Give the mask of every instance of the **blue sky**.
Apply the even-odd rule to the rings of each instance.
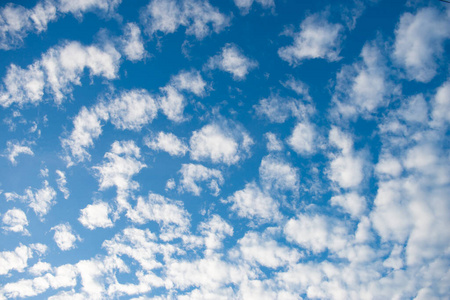
[[[0,8],[0,169],[0,298],[74,299],[445,299],[450,293],[450,163],[449,140],[450,110],[450,5],[439,1],[412,0],[402,1],[178,0],[42,0],[3,2]]]

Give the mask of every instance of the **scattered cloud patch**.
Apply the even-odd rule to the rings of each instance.
[[[197,184],[203,182],[207,183],[212,195],[218,196],[220,192],[220,185],[224,184],[224,179],[220,170],[215,169],[211,169],[198,164],[183,164],[179,172],[181,174],[180,183],[179,187],[181,191],[189,192],[199,197],[203,189]]]
[[[72,249],[76,247],[75,243],[77,240],[81,240],[81,238],[74,233],[71,227],[68,223],[64,223],[66,224],[60,224],[51,228],[51,230],[55,232],[54,235],[54,240],[58,247],[63,251],[71,250]]]

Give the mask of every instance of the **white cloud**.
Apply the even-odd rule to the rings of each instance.
[[[15,208],[8,210],[3,216],[2,221],[5,226],[2,227],[7,231],[18,232],[24,233],[22,234],[27,235],[29,235],[28,231],[25,227],[29,224],[28,221],[26,214],[21,210],[16,208]]]
[[[279,192],[283,193],[287,191],[291,191],[294,196],[298,196],[299,192],[299,185],[300,181],[298,171],[299,170],[295,168],[290,164],[286,162],[282,159],[272,155],[268,155],[263,158],[260,165],[259,169],[259,173],[261,185],[265,191],[273,195],[277,195],[279,198]]]
[[[28,206],[33,209],[36,214],[41,218],[48,213],[51,207],[55,204],[56,192],[49,184],[47,180],[44,180],[42,189],[32,189],[30,186],[26,189],[23,196],[19,195],[15,193],[4,193],[7,201],[18,199],[22,201],[27,202]]]
[[[134,61],[139,61],[143,59],[147,56],[147,52],[146,52],[141,34],[141,31],[136,23],[127,23],[124,27],[124,34],[122,38],[121,37],[121,42],[123,50],[122,50],[125,55],[129,60]]]
[[[133,141],[115,141],[111,147],[111,152],[107,152],[104,156],[106,160],[102,165],[92,167],[96,172],[96,176],[98,177],[100,190],[104,190],[114,186],[117,188],[117,198],[116,198],[118,213],[125,209],[128,209],[131,205],[127,202],[128,192],[139,188],[139,183],[131,179],[134,175],[139,173],[141,169],[146,167],[146,165],[140,161],[140,150]]]
[[[65,158],[69,166],[74,164],[73,159],[77,162],[81,162],[87,159],[90,159],[90,155],[85,148],[92,147],[94,143],[93,140],[99,137],[102,132],[102,127],[101,123],[102,119],[108,119],[109,117],[107,113],[100,113],[106,110],[103,106],[101,108],[87,109],[86,107],[82,107],[80,111],[75,118],[73,122],[74,126],[73,130],[68,138],[63,138],[61,141],[62,146],[68,154]]]
[[[30,65],[25,69],[20,68],[13,64],[9,68],[0,90],[0,103],[4,108],[16,103],[20,106],[29,103],[36,104],[41,101],[45,100],[44,92],[55,101],[56,104],[61,104],[66,97],[71,95],[74,85],[81,85],[81,77],[88,68],[90,76],[100,76],[109,80],[116,78],[120,62],[120,54],[112,46],[107,44],[102,47],[92,45],[87,47],[77,42],[67,42],[62,45],[51,48],[43,54],[41,59]]]
[[[28,34],[28,32],[33,31],[38,33],[46,30],[49,22],[54,21],[57,17],[56,12],[56,8],[53,2],[49,1],[40,1],[32,8],[28,9],[22,6],[11,4],[9,3],[4,7],[0,9],[0,49],[5,50],[10,50],[22,46],[23,40]]]
[[[114,225],[108,215],[111,213],[111,209],[106,202],[99,201],[92,204],[87,205],[86,207],[80,211],[80,216],[78,219],[81,224],[91,230],[99,227],[104,228],[112,227]]]
[[[435,76],[439,66],[438,62],[444,53],[443,45],[445,40],[450,38],[450,17],[444,13],[439,12],[437,9],[430,7],[420,9],[415,15],[408,13],[404,13],[401,17],[396,29],[396,36],[393,55],[398,64],[404,67],[409,79],[421,82],[428,82]]]
[[[186,27],[186,35],[194,35],[199,41],[212,33],[213,30],[216,34],[229,25],[229,18],[221,13],[217,8],[212,6],[208,1],[202,0],[184,0],[180,1],[170,0],[152,0],[141,14],[141,19],[144,24],[147,33],[151,35],[161,31],[163,34],[174,33],[181,26]]]
[[[218,250],[223,248],[223,241],[226,236],[233,236],[233,227],[222,218],[218,215],[215,214],[210,218],[206,221],[201,223],[198,227],[204,237],[204,243],[206,248],[205,255],[212,255],[214,252],[214,250]]]
[[[234,0],[235,5],[238,7],[243,15],[247,14],[252,6],[254,2],[259,3],[262,7],[266,9],[270,8],[274,8],[275,6],[274,0]]]
[[[28,259],[32,258],[33,254],[31,249],[24,245],[20,245],[13,251],[6,251],[0,252],[0,275],[4,275],[8,274],[11,270],[15,270],[19,272],[23,272],[28,265]]]
[[[316,136],[316,131],[314,127],[311,123],[307,122],[298,122],[292,132],[291,136],[287,139],[287,143],[290,145],[293,150],[299,154],[310,154],[314,152],[316,147],[315,143],[317,139]]]
[[[383,175],[388,175],[396,177],[396,176],[400,175],[403,169],[402,165],[401,164],[398,159],[397,159],[391,155],[387,154],[383,154],[379,159],[379,160],[375,167],[375,170],[378,174]]]
[[[330,200],[331,206],[338,206],[342,207],[344,211],[350,214],[353,218],[358,218],[365,212],[367,205],[365,197],[360,196],[355,192],[350,192],[350,193],[334,196]]]
[[[244,260],[252,264],[258,264],[270,268],[276,268],[292,264],[298,261],[301,256],[299,252],[294,249],[281,245],[275,240],[268,235],[264,234],[263,235],[249,231],[238,242],[240,254]]]
[[[221,49],[221,53],[218,54],[210,58],[206,66],[211,69],[219,68],[221,70],[232,74],[234,80],[243,80],[249,72],[251,70],[258,66],[257,62],[244,56],[241,51],[236,45],[232,44],[227,44]]]
[[[147,199],[142,197],[138,197],[135,208],[128,210],[126,215],[133,223],[144,224],[150,221],[155,221],[160,225],[161,229],[160,238],[167,241],[179,237],[183,234],[186,233],[190,225],[190,215],[184,208],[182,202],[169,199],[157,194],[150,193]]]
[[[330,130],[329,139],[330,143],[340,149],[341,153],[332,156],[331,159],[329,173],[328,175],[331,180],[339,184],[343,188],[350,188],[358,186],[362,181],[364,177],[363,169],[364,165],[364,160],[358,153],[354,153],[353,148],[353,139],[336,127],[334,127]]]
[[[43,262],[39,260],[38,262],[29,268],[28,267],[28,272],[33,275],[37,276],[52,270],[51,264],[46,262]]]
[[[288,241],[292,241],[304,248],[310,250],[314,253],[319,253],[325,251],[327,248],[333,251],[339,251],[346,247],[347,243],[347,229],[337,221],[322,215],[316,215],[300,214],[294,219],[290,219],[286,224],[284,228],[284,232]]]
[[[34,154],[30,147],[24,145],[27,143],[23,142],[19,143],[18,141],[8,141],[7,144],[6,155],[13,165],[17,165],[16,157],[20,155],[21,154],[25,154],[33,156]]]
[[[231,209],[237,213],[241,217],[256,221],[258,223],[277,221],[281,219],[281,214],[279,211],[279,205],[271,196],[265,193],[258,187],[256,183],[252,182],[247,184],[243,190],[236,191],[233,195],[227,198],[225,202],[232,203]]]
[[[190,137],[191,158],[195,160],[210,160],[214,163],[223,163],[229,165],[235,164],[239,161],[244,159],[249,153],[250,147],[253,143],[252,140],[244,129],[237,125],[225,121],[221,123],[213,123],[205,126],[199,130],[193,132],[191,138]]]
[[[202,96],[205,94],[205,90],[207,86],[206,82],[203,79],[199,71],[191,70],[193,71],[181,71],[175,76],[171,77],[170,85],[174,86],[177,90],[182,91],[187,91],[196,95],[197,96]]]
[[[267,98],[261,99],[258,104],[253,106],[253,107],[258,115],[266,117],[271,123],[284,123],[288,118],[293,117],[300,119],[310,118],[308,117],[313,114],[315,110],[313,106],[307,102],[311,100],[306,97],[306,102],[302,100],[295,99],[289,98],[284,98],[277,95],[272,95]]]
[[[66,224],[60,224],[51,228],[51,230],[55,231],[54,236],[54,240],[58,247],[63,251],[71,250],[72,249],[76,247],[75,242],[82,239],[79,236],[75,235],[71,227],[68,223],[64,223]]]
[[[329,61],[335,61],[339,60],[340,46],[341,40],[343,39],[342,34],[343,26],[339,24],[332,24],[328,22],[325,14],[315,14],[307,17],[300,25],[300,32],[296,33],[293,32],[287,33],[295,39],[293,45],[284,47],[279,49],[278,53],[280,57],[291,65],[296,65],[300,64],[302,60],[309,59],[314,59],[318,58],[325,59]]]
[[[117,128],[123,130],[127,129],[137,131],[141,130],[143,126],[151,122],[157,115],[158,108],[154,99],[150,96],[146,90],[131,90],[123,92],[117,97],[108,102],[105,106],[109,114],[111,123]]]
[[[266,146],[268,151],[279,151],[283,150],[284,146],[282,141],[278,139],[277,135],[271,132],[267,132],[265,135],[266,140],[267,138],[267,142]]]
[[[222,185],[224,181],[221,171],[215,169],[211,169],[198,164],[183,164],[179,172],[181,174],[180,183],[180,189],[183,191],[190,192],[199,197],[202,189],[198,184],[202,182],[207,182],[212,195],[217,196],[220,192],[219,185]]]
[[[437,126],[450,123],[450,80],[441,85],[438,89],[433,100],[433,108],[432,112],[433,124],[431,125]]]
[[[65,199],[69,199],[68,198],[70,195],[70,193],[66,185],[67,185],[67,180],[64,172],[59,170],[56,170],[56,174],[58,175],[57,182],[58,188],[63,194]]]
[[[156,151],[160,150],[164,151],[168,153],[172,156],[184,156],[188,150],[187,145],[175,135],[171,133],[159,132],[156,136],[150,137],[146,137],[144,141],[146,146]]]
[[[172,86],[168,85],[160,89],[162,96],[158,97],[159,102],[159,106],[164,114],[166,115],[169,120],[176,122],[181,122],[185,120],[183,115],[184,109],[186,105],[186,100],[183,94],[180,93],[177,89]]]
[[[333,101],[336,105],[337,112],[344,118],[351,118],[360,115],[364,117],[373,113],[379,108],[388,105],[393,93],[397,93],[396,87],[388,79],[388,71],[385,60],[380,49],[376,42],[365,43],[360,55],[363,60],[356,62],[350,66],[344,66],[341,71],[337,74],[335,90],[333,96]]]

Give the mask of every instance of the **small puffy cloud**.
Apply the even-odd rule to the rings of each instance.
[[[190,139],[191,158],[195,160],[202,160],[200,161],[210,160],[214,163],[223,163],[229,165],[235,164],[239,161],[244,159],[249,154],[250,146],[254,143],[245,130],[239,126],[223,120],[222,124],[214,123],[206,125],[198,131],[194,131]]]
[[[409,79],[421,82],[428,82],[435,76],[439,66],[438,61],[444,53],[444,41],[450,38],[450,16],[431,7],[419,9],[416,14],[404,13],[401,17],[395,32],[396,33],[393,56],[399,65],[404,67]]]
[[[111,123],[117,128],[123,130],[129,130],[140,131],[144,125],[152,122],[157,115],[158,106],[152,96],[145,90],[129,90],[121,93],[105,105],[109,115]]]
[[[266,146],[268,151],[279,151],[283,150],[284,146],[282,141],[278,139],[277,135],[271,132],[267,132],[265,135],[266,140],[267,138],[267,142]]]
[[[160,150],[168,153],[172,156],[184,156],[188,150],[187,145],[175,135],[171,133],[159,132],[156,136],[150,137],[145,137],[145,145],[151,149],[158,151]]]
[[[279,244],[276,240],[272,239],[269,235],[263,234],[262,235],[255,232],[247,232],[238,242],[240,255],[243,259],[251,264],[258,264],[270,268],[276,268],[292,264],[298,261],[301,256],[299,252],[294,249]]]
[[[253,106],[257,114],[266,118],[272,123],[284,123],[288,118],[293,117],[300,119],[304,119],[307,118],[315,112],[314,107],[309,103],[307,103],[311,100],[307,98],[306,101],[296,99],[288,98],[284,98],[277,95],[272,95],[267,98],[261,99],[258,104]]]
[[[18,232],[22,232],[25,236],[29,234],[26,228],[25,228],[28,224],[27,216],[26,215],[22,210],[15,208],[9,210],[3,215],[2,219],[3,225],[4,223],[3,229],[7,231]]]
[[[279,205],[272,197],[261,190],[255,182],[247,183],[243,190],[236,191],[233,195],[228,197],[225,201],[232,204],[231,209],[237,213],[241,217],[256,221],[258,223],[277,221],[281,219],[281,214],[279,211]]]
[[[52,270],[51,264],[46,262],[38,261],[38,262],[29,268],[28,271],[31,274],[36,276],[41,275]]]
[[[87,205],[86,207],[80,211],[80,216],[78,219],[81,224],[85,227],[91,230],[99,227],[104,228],[112,227],[113,223],[109,217],[111,210],[110,206],[105,202],[99,201],[92,204]]]
[[[180,1],[172,0],[152,0],[144,10],[142,10],[140,18],[146,29],[146,31],[150,36],[160,31],[164,34],[174,33],[181,26],[186,27],[186,35],[194,35],[199,41],[212,33],[213,30],[216,34],[229,25],[229,18],[221,13],[217,8],[213,6],[206,0],[184,0]]]
[[[330,164],[329,173],[328,175],[331,180],[337,183],[341,188],[350,188],[358,186],[362,181],[364,176],[363,172],[364,162],[363,158],[358,153],[354,153],[353,146],[353,139],[336,127],[334,127],[330,130],[329,139],[330,144],[340,149],[340,153],[332,155]]]
[[[434,97],[432,113],[432,126],[439,126],[445,124],[450,124],[450,80],[441,85],[438,89]]]
[[[350,214],[353,218],[358,218],[365,212],[367,205],[365,197],[363,197],[354,192],[350,192],[350,193],[334,196],[330,200],[331,206],[338,206],[342,208],[346,212]]]
[[[315,14],[307,17],[300,25],[300,32],[291,32],[287,34],[294,38],[294,42],[292,45],[281,48],[277,51],[280,57],[291,65],[297,65],[306,59],[314,59],[318,58],[325,59],[329,61],[336,61],[340,59],[339,55],[340,51],[340,43],[343,38],[342,36],[343,26],[339,24],[332,24],[328,22],[326,15],[322,14]]]
[[[360,54],[361,60],[350,66],[344,66],[341,71],[337,73],[335,90],[333,96],[333,101],[336,106],[336,112],[344,118],[351,118],[360,115],[364,117],[373,113],[379,108],[388,105],[393,93],[397,92],[395,86],[388,79],[388,71],[385,60],[378,45],[374,42],[365,44]]]
[[[63,194],[65,199],[69,199],[68,198],[70,195],[69,189],[67,187],[67,180],[64,172],[59,170],[56,170],[56,174],[58,175],[58,178],[56,179],[58,187],[58,188]]]
[[[284,232],[288,241],[294,242],[302,247],[315,253],[319,253],[328,249],[332,251],[339,251],[346,247],[348,236],[347,229],[337,221],[329,218],[323,215],[313,215],[301,214],[287,222],[284,228]]]
[[[299,154],[310,154],[314,152],[316,147],[315,143],[317,139],[316,136],[316,131],[314,127],[311,123],[306,121],[297,123],[293,130],[291,135],[287,140],[287,142],[293,150]]]
[[[244,15],[248,13],[253,4],[253,3],[257,3],[261,5],[262,7],[266,9],[275,7],[275,5],[274,0],[234,0],[235,5],[239,8],[242,14]]]
[[[105,160],[103,164],[92,167],[96,172],[96,176],[98,177],[100,190],[104,190],[115,186],[117,189],[117,196],[116,200],[118,208],[117,214],[118,213],[125,209],[128,209],[130,205],[127,201],[127,197],[130,190],[135,190],[139,188],[139,183],[131,179],[133,176],[139,173],[141,169],[147,166],[141,162],[140,148],[132,141],[115,141],[111,147],[111,151],[104,154]]]
[[[40,1],[32,8],[28,9],[22,6],[16,5],[9,3],[0,9],[0,49],[5,50],[10,50],[22,46],[24,38],[32,31],[38,33],[46,30],[49,22],[54,21],[57,17],[57,9],[54,3],[50,1]]]
[[[73,121],[74,127],[69,137],[61,139],[61,143],[67,154],[65,158],[69,166],[76,162],[81,162],[90,159],[90,155],[87,151],[86,148],[92,147],[94,143],[94,139],[98,138],[102,132],[102,126],[101,121],[106,118],[107,120],[109,116],[107,113],[100,113],[105,111],[105,109],[98,108],[88,109],[83,106]]]
[[[186,233],[190,225],[190,215],[184,208],[182,202],[169,199],[157,194],[150,193],[147,198],[142,197],[138,197],[137,202],[135,207],[127,211],[127,216],[133,223],[144,224],[150,221],[155,221],[160,225],[161,229],[160,238],[167,241],[179,237],[183,234]]]
[[[25,69],[20,68],[13,64],[8,69],[6,76],[3,80],[3,84],[0,88],[0,105],[7,107],[15,103],[21,106],[28,103],[36,104],[44,100],[45,96],[53,99],[56,104],[61,104],[66,97],[71,95],[74,85],[81,85],[81,77],[87,68],[91,76],[100,76],[109,80],[117,78],[121,55],[110,45],[106,45],[102,47],[92,45],[87,47],[77,42],[67,42],[62,45],[51,48],[42,55],[41,59],[30,65]]]
[[[15,270],[19,272],[23,272],[28,265],[28,259],[32,258],[33,254],[32,249],[24,245],[20,245],[12,251],[6,251],[0,252],[0,275],[4,275],[8,274],[11,270]]]
[[[29,207],[33,209],[36,214],[41,218],[48,213],[51,207],[55,204],[56,192],[49,184],[47,180],[44,180],[42,189],[34,189],[30,187],[25,190],[24,195],[19,195],[15,193],[5,193],[5,196],[8,201],[17,199],[27,203]]]
[[[232,74],[234,80],[243,80],[252,68],[253,69],[258,66],[257,62],[253,60],[248,58],[242,54],[240,49],[234,44],[227,44],[221,49],[221,53],[218,54],[210,58],[207,64],[207,68],[213,69],[217,68],[228,73]]]
[[[111,14],[115,11],[122,1],[123,0],[97,0],[81,1],[59,0],[58,6],[58,10],[64,13],[71,13],[78,17],[81,17],[82,13],[93,11],[98,11],[107,14]]]
[[[199,71],[191,70],[193,71],[182,71],[177,74],[171,78],[170,85],[174,86],[177,90],[182,91],[186,91],[194,94],[197,96],[202,96],[205,94],[205,90],[207,85],[203,79]]]
[[[141,35],[141,31],[136,23],[128,23],[123,27],[124,34],[121,39],[122,49],[123,53],[124,53],[128,60],[135,61],[139,61],[145,58],[147,54],[146,49],[145,51],[143,40]]]
[[[202,234],[204,238],[204,242],[206,249],[206,255],[215,253],[212,251],[224,248],[223,247],[223,241],[226,236],[233,236],[233,227],[222,218],[218,215],[214,214],[211,218],[206,221],[202,222],[198,227]]]
[[[102,165],[92,167],[97,171],[97,176],[99,180],[100,189],[103,190],[111,187],[116,186],[118,190],[126,190],[138,188],[139,184],[131,179],[133,175],[137,174],[143,168],[147,166],[139,161],[140,157],[140,149],[135,145],[134,141],[115,141],[111,147],[111,151],[106,153],[104,156],[106,160]]]
[[[60,224],[51,228],[52,231],[55,231],[54,236],[54,240],[57,245],[62,251],[66,251],[75,248],[75,243],[77,240],[81,240],[79,236],[75,235],[71,227],[68,223],[64,223],[66,224]]]
[[[382,175],[396,176],[400,175],[403,169],[403,168],[399,160],[389,154],[382,154],[384,155],[380,156],[379,160],[375,167],[375,170],[377,174]]]
[[[17,141],[8,141],[7,144],[6,155],[7,157],[13,165],[17,165],[16,157],[20,155],[21,154],[25,154],[33,156],[35,154],[34,153],[29,146],[27,146],[25,142],[18,143],[20,142]]]
[[[286,162],[282,159],[272,155],[268,155],[262,159],[259,169],[259,173],[261,185],[263,189],[267,192],[271,194],[278,195],[278,193],[283,192],[290,191],[293,195],[298,196],[299,190],[299,186],[300,182],[299,177],[298,170],[290,164]]]
[[[222,185],[224,181],[221,171],[215,169],[211,169],[198,164],[183,164],[179,172],[181,174],[180,183],[180,189],[183,191],[190,192],[199,197],[202,189],[198,184],[202,182],[207,182],[212,195],[217,196],[220,192],[219,185]]]

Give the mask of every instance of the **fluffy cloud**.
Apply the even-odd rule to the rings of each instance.
[[[337,112],[344,118],[351,118],[359,115],[366,116],[375,112],[379,108],[388,105],[392,94],[397,93],[395,86],[388,79],[388,71],[385,60],[379,46],[374,42],[365,44],[361,52],[360,56],[362,60],[350,66],[344,66],[337,76],[335,91],[333,97],[333,101],[336,105]]]
[[[450,112],[449,114],[450,108],[450,81],[446,81],[443,85],[439,87],[434,98],[432,115],[433,121],[433,125],[437,126],[450,123]]]
[[[219,185],[222,185],[224,181],[222,174],[219,170],[215,169],[211,169],[198,164],[183,164],[179,172],[181,174],[180,183],[180,189],[183,191],[190,192],[199,197],[202,189],[198,184],[201,182],[207,182],[212,195],[217,196],[220,192]]]
[[[324,252],[327,248],[333,251],[337,251],[343,249],[347,243],[347,228],[338,222],[321,215],[313,215],[301,214],[294,219],[290,219],[286,224],[284,228],[284,232],[288,240],[296,243],[302,247],[316,253]]]
[[[210,160],[214,163],[223,163],[229,165],[235,164],[239,161],[243,159],[249,154],[250,146],[254,143],[247,133],[239,126],[230,122],[225,121],[221,123],[214,123],[206,125],[198,131],[194,131],[190,139],[191,158],[195,160]]]
[[[278,139],[277,135],[271,132],[267,132],[265,135],[265,137],[267,140],[267,144],[266,146],[268,151],[279,151],[283,150],[283,142]]]
[[[75,243],[77,240],[81,240],[79,236],[75,235],[71,227],[68,223],[64,223],[66,224],[60,224],[51,228],[51,230],[55,231],[54,236],[54,240],[57,245],[62,251],[66,251],[75,248]]]
[[[111,213],[111,209],[106,202],[99,201],[92,204],[87,205],[86,207],[80,211],[80,216],[78,219],[81,224],[91,230],[99,227],[104,228],[112,227],[114,225],[108,215]]]
[[[276,268],[295,263],[301,257],[300,253],[296,250],[280,244],[269,236],[264,234],[263,235],[249,231],[238,242],[240,255],[241,255],[243,259],[251,264],[258,264],[270,268]]]
[[[141,130],[143,126],[151,122],[157,115],[158,108],[154,99],[144,90],[131,90],[129,91],[125,91],[105,104],[106,109],[109,114],[110,122],[117,128],[123,130],[132,130],[137,131]]]
[[[271,123],[284,123],[287,119],[291,117],[295,117],[299,119],[303,119],[307,118],[314,113],[315,109],[309,102],[311,100],[307,94],[304,98],[307,98],[302,100],[289,98],[284,98],[277,95],[272,95],[267,98],[261,99],[258,104],[253,106],[255,111],[258,115],[266,117]]]
[[[443,44],[446,39],[450,38],[450,17],[434,8],[429,7],[420,9],[416,14],[406,13],[402,15],[396,29],[396,36],[393,54],[394,59],[405,68],[408,78],[414,80],[421,82],[428,82],[435,76],[439,66],[438,59],[442,57],[444,50]]]
[[[66,185],[67,185],[67,180],[64,172],[59,170],[56,170],[56,174],[58,175],[57,182],[58,188],[63,194],[65,199],[69,199],[68,198],[70,195],[70,193]]]
[[[353,217],[357,218],[361,216],[365,212],[367,204],[366,203],[366,199],[354,192],[351,192],[346,194],[341,195],[333,196],[330,200],[331,205],[336,206],[340,206],[344,211],[348,213]]]
[[[116,79],[120,61],[120,55],[112,45],[106,45],[102,47],[96,46],[85,46],[77,42],[67,42],[62,45],[52,48],[42,55],[41,59],[35,62],[24,69],[11,64],[0,88],[0,105],[7,107],[15,103],[21,106],[28,103],[36,104],[41,101],[43,101],[45,96],[54,100],[56,104],[61,104],[66,97],[71,95],[74,85],[81,85],[81,77],[87,68],[91,76],[100,76],[109,80]]]
[[[186,27],[186,35],[193,35],[200,40],[211,34],[212,30],[217,33],[229,25],[229,18],[221,13],[217,8],[212,6],[207,0],[183,0],[179,1],[173,0],[152,0],[141,14],[141,19],[145,27],[148,34],[152,35],[158,32],[165,34],[174,33],[181,26]]]
[[[187,145],[175,135],[171,133],[159,132],[156,136],[150,137],[146,137],[145,142],[146,146],[156,151],[162,150],[168,153],[172,156],[184,156],[188,150]]]
[[[4,223],[3,229],[14,232],[21,232],[26,235],[29,235],[28,230],[25,228],[29,223],[26,215],[22,210],[15,208],[9,210],[3,215],[2,219],[3,225]]]
[[[121,37],[122,50],[125,55],[129,60],[134,61],[140,61],[146,57],[147,53],[144,47],[144,43],[141,35],[141,31],[136,23],[127,23],[124,27],[124,34],[122,38]]]
[[[266,192],[270,193],[279,197],[280,194],[284,194],[286,191],[290,191],[294,196],[298,196],[300,179],[299,178],[298,170],[290,164],[286,162],[282,159],[272,155],[270,155],[263,158],[260,165],[259,169],[259,173],[261,185]]]
[[[340,59],[339,55],[340,51],[340,43],[343,38],[342,36],[343,26],[339,24],[333,24],[329,23],[324,14],[315,14],[307,17],[300,25],[300,32],[288,32],[287,35],[291,36],[295,39],[293,45],[287,46],[279,49],[278,53],[280,57],[291,65],[296,65],[300,64],[302,60],[309,59],[314,59],[318,58],[325,59],[329,61],[336,61]]]
[[[292,132],[291,136],[287,139],[287,143],[290,145],[293,150],[299,154],[310,154],[314,152],[316,145],[315,146],[316,138],[316,131],[314,127],[311,123],[307,122],[299,122],[295,127]]]
[[[11,270],[15,270],[19,272],[23,272],[28,264],[28,259],[32,258],[33,252],[31,248],[24,245],[20,245],[12,251],[6,251],[0,252],[0,275],[4,275],[8,274]]]
[[[259,223],[277,221],[281,219],[281,214],[279,211],[279,204],[269,195],[265,193],[258,187],[256,183],[252,182],[247,184],[243,190],[236,191],[233,195],[228,197],[225,202],[232,203],[231,209],[236,212],[238,216],[250,219]]]
[[[26,143],[22,142],[20,143],[16,141],[8,141],[7,144],[6,155],[7,157],[13,165],[17,164],[16,157],[20,155],[21,154],[25,154],[33,156],[35,154],[34,153],[29,146],[26,146]]]
[[[190,215],[184,208],[182,202],[169,199],[157,194],[150,193],[147,199],[142,197],[138,197],[136,206],[127,212],[127,216],[133,223],[144,224],[150,221],[156,221],[161,227],[161,231],[160,238],[167,241],[179,237],[189,229],[190,223]]]
[[[362,182],[364,175],[363,173],[364,161],[360,154],[354,153],[353,146],[353,139],[336,127],[334,127],[330,130],[329,139],[330,143],[340,149],[340,154],[333,155],[330,163],[329,178],[343,188],[350,188],[358,186]]]
[[[139,147],[135,145],[134,141],[115,141],[111,147],[111,152],[107,152],[104,156],[106,160],[102,165],[92,167],[98,176],[100,191],[115,186],[117,189],[117,198],[116,198],[118,209],[117,214],[130,206],[127,200],[128,192],[139,188],[139,184],[131,178],[135,175],[139,173],[141,169],[146,167],[146,165],[140,161],[141,156]]]
[[[210,58],[207,64],[208,68],[213,69],[217,68],[228,73],[232,74],[234,80],[243,80],[249,72],[253,68],[257,67],[258,63],[254,60],[250,59],[243,55],[236,45],[232,44],[227,44],[221,49],[221,53],[217,54],[217,55]]]
[[[41,219],[48,213],[51,207],[55,204],[56,192],[49,184],[48,181],[44,180],[42,189],[33,189],[30,187],[26,189],[24,195],[19,195],[15,193],[5,193],[6,198],[8,201],[18,199],[27,203]]]

